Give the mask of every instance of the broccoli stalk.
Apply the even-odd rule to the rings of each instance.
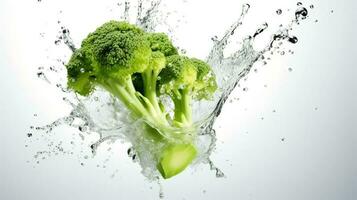
[[[192,99],[201,100],[210,98],[216,89],[215,79],[210,67],[202,61],[178,55],[177,50],[166,35],[162,33],[147,33],[135,26],[124,22],[110,21],[99,27],[82,42],[81,48],[75,51],[66,66],[68,75],[68,87],[83,96],[89,96],[96,87],[103,88],[121,101],[131,113],[133,120],[144,119],[142,134],[147,140],[153,141],[156,146],[162,146],[159,152],[153,152],[158,170],[164,178],[169,178],[181,172],[195,159],[197,152],[194,142],[197,131],[193,125],[191,105]],[[174,103],[174,113],[172,117],[165,108],[159,98],[164,95],[168,95]]]

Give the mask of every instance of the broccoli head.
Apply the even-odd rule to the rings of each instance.
[[[66,66],[68,77],[68,87],[82,96],[88,96],[98,87],[105,89],[115,98],[117,98],[124,104],[133,120],[143,119],[143,126],[141,135],[149,141],[153,141],[153,145],[163,148],[153,153],[158,170],[164,178],[169,178],[183,171],[192,161],[196,156],[197,152],[194,142],[198,130],[194,127],[191,115],[191,100],[208,100],[217,88],[214,75],[210,66],[204,62],[197,59],[180,56],[168,36],[163,33],[148,33],[134,25],[125,22],[115,21],[109,21],[98,28],[83,40],[80,48],[74,52]],[[168,95],[174,103],[174,113],[171,117],[161,101],[161,95]]]

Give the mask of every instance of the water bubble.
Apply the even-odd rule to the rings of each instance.
[[[308,12],[306,8],[305,7],[301,7],[297,9],[295,13],[295,17],[297,21],[306,19],[308,15]]]
[[[84,132],[86,132],[88,128],[85,126],[80,126],[78,127],[79,131]]]
[[[314,9],[314,5],[310,5],[310,9]]]
[[[276,10],[276,14],[279,15],[283,14],[282,13],[282,11],[283,10],[280,9]]]
[[[291,36],[293,37],[289,37],[288,40],[290,42],[294,44],[298,42],[298,38],[295,36]]]
[[[329,11],[332,13],[334,13],[334,10]]]
[[[281,55],[285,55],[285,51],[281,51],[280,54]]]
[[[303,5],[300,1],[299,3],[298,1],[297,6],[302,6]]]
[[[27,133],[28,138],[29,137],[32,137],[34,135],[31,133]]]
[[[243,89],[244,92],[247,92],[248,90],[247,86],[246,88],[245,86]]]
[[[293,70],[290,66],[288,69],[289,72],[292,72]]]

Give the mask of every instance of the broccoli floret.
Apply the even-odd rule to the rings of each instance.
[[[175,105],[174,116],[175,123],[181,126],[192,126],[191,105],[192,98],[199,101],[204,99],[208,100],[212,98],[213,94],[216,90],[217,86],[214,74],[210,66],[205,62],[195,58],[190,58],[177,55],[167,57],[167,65],[160,74],[160,85],[159,85],[161,94],[166,94],[170,96]]]
[[[217,89],[218,88],[215,76],[210,66],[205,62],[196,58],[191,58],[191,60],[197,69],[197,77],[196,81],[194,85],[194,93],[193,98],[199,101],[202,100],[209,100],[213,98],[213,94]]]
[[[176,123],[182,126],[190,126],[192,121],[191,112],[191,93],[195,82],[197,78],[197,69],[188,57],[181,56],[177,55],[167,57],[166,67],[160,74],[160,88],[159,90],[161,94],[166,94],[170,96],[173,101],[175,106],[174,113],[174,119]]]
[[[177,48],[175,47],[174,46],[169,38],[166,34],[162,33],[149,33],[148,36],[148,41],[150,42],[150,46],[153,52],[154,51],[158,51],[162,53],[166,56],[169,56],[178,54]]]
[[[193,125],[191,114],[191,103],[192,99],[198,100],[209,99],[216,89],[215,79],[210,66],[202,61],[178,55],[177,49],[173,45],[168,36],[162,33],[147,33],[137,27],[126,22],[111,21],[102,25],[84,39],[80,48],[74,52],[67,65],[68,87],[84,97],[90,95],[97,86],[103,88],[124,103],[134,120],[143,119],[142,137],[154,142],[153,145],[163,147],[158,151],[152,152],[156,159],[157,169],[164,178],[169,178],[183,171],[192,161],[196,156],[197,152],[194,142],[197,131]],[[173,101],[175,106],[173,118],[169,115],[160,100],[160,95],[169,95]]]

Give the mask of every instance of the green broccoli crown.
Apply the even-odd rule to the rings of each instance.
[[[152,52],[150,60],[150,66],[153,70],[160,71],[166,66],[166,59],[164,54],[160,52],[156,51],[154,52]]]
[[[131,74],[144,71],[147,67],[149,63],[151,54],[150,44],[145,37],[145,33],[139,28],[126,22],[110,21],[97,28],[95,32],[91,33],[83,42],[81,48],[86,48],[91,50],[91,55],[93,55],[93,61],[100,67],[101,75],[108,76],[113,76],[124,77]]]
[[[81,95],[86,96],[93,90],[93,82],[95,79],[95,75],[94,75],[96,70],[92,64],[91,58],[87,53],[85,48],[83,49],[79,49],[75,51],[70,59],[69,63],[66,65],[68,77],[68,86],[75,91]]]
[[[203,80],[207,74],[211,72],[211,67],[205,62],[196,58],[192,58],[190,59],[192,63],[193,63],[197,70],[197,79],[199,80]]]
[[[193,63],[197,70],[197,79],[194,85],[194,98],[198,100],[200,100],[204,99],[208,100],[212,98],[214,93],[217,89],[218,87],[216,81],[215,75],[212,70],[211,66],[210,66],[205,62],[201,60],[195,58],[191,58],[191,62]]]
[[[88,35],[83,41],[80,49],[77,50],[72,56],[67,66],[68,76],[68,86],[73,89],[78,93],[84,96],[88,95],[93,89],[94,82],[109,78],[108,77],[122,80],[126,79],[135,73],[142,72],[148,67],[151,57],[151,51],[150,44],[145,35],[146,33],[139,28],[126,22],[111,21],[104,24]]]
[[[163,33],[149,33],[147,36],[150,43],[150,48],[151,46],[152,51],[158,51],[162,53],[166,56],[169,56],[178,54],[177,49],[176,49],[167,35]]]
[[[192,85],[195,81],[197,76],[197,72],[195,67],[188,57],[181,56],[177,55],[173,55],[173,56],[166,57],[166,66],[161,72],[159,76],[160,78],[160,85],[164,85],[169,84],[175,87],[181,87],[185,85]]]

